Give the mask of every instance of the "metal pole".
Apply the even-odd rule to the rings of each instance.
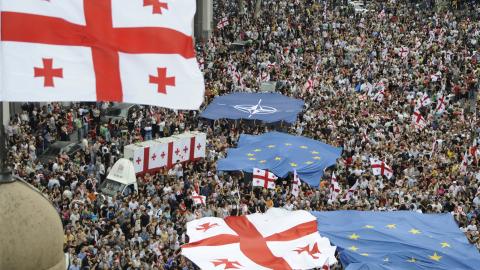
[[[3,107],[3,102],[0,101],[0,118],[1,122],[0,131],[0,184],[9,183],[14,181],[14,180],[11,175],[11,171],[8,169],[7,158],[8,154],[7,153],[7,146],[6,148],[7,141],[5,133],[4,118]]]

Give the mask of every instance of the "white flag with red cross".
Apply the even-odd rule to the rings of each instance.
[[[410,51],[408,47],[402,47],[398,49],[398,55],[402,58],[406,58],[408,56],[409,52]]]
[[[196,9],[196,1],[192,0],[179,1],[165,0],[83,0],[53,1],[23,0],[21,1],[1,1],[1,47],[0,54],[2,86],[0,96],[2,101],[111,101],[146,104],[178,109],[198,109],[203,101],[204,91],[204,80],[196,60],[192,36],[193,30],[192,22]]]
[[[347,190],[347,191],[340,200],[340,201],[344,202],[346,201],[350,201],[350,200],[353,196],[358,188],[359,183],[358,179],[355,184]]]
[[[312,78],[308,78],[303,88],[304,92],[305,90],[311,93],[312,92],[313,92],[315,84],[315,80]]]
[[[148,170],[152,170],[163,167],[167,166],[168,162],[168,144],[163,143],[159,143],[154,141],[153,142],[149,148],[149,157]]]
[[[225,17],[221,18],[217,24],[217,29],[220,30],[229,25],[229,22],[228,17]]]
[[[187,222],[187,233],[191,242],[182,246],[182,255],[189,259],[202,269],[253,269],[257,270],[276,269],[288,270],[293,269],[304,269],[321,268],[327,261],[331,264],[336,263],[334,246],[332,246],[327,238],[320,236],[318,231],[316,218],[307,211],[289,211],[277,208],[271,208],[264,214],[259,213],[245,216],[231,216],[224,219],[212,217],[208,217]]]
[[[423,107],[425,107],[431,104],[432,103],[430,98],[428,94],[427,93],[423,93],[419,99],[417,100],[415,109],[417,109],[417,110]]]
[[[300,188],[301,184],[300,179],[295,169],[294,171],[294,178],[293,178],[291,194],[296,197],[298,197],[300,190]]]
[[[427,125],[427,123],[425,119],[419,111],[414,111],[414,112],[412,115],[412,123],[415,128],[419,130],[420,130],[424,129]]]
[[[189,161],[190,159],[190,153],[192,149],[191,144],[191,140],[193,136],[189,133],[186,133],[182,134],[173,136],[176,140],[173,145],[172,161],[174,162],[174,163],[178,161],[182,162]]]
[[[133,148],[133,153],[132,160],[134,165],[135,173],[140,173],[144,171],[145,167],[147,164],[145,161],[146,160],[145,155],[145,149],[143,146],[135,145],[131,148]]]
[[[372,158],[370,158],[371,167],[372,169],[373,175],[377,175],[386,176],[389,180],[393,175],[393,171],[391,167],[386,164],[385,163],[385,162],[378,159]]]
[[[206,196],[200,195],[195,191],[192,191],[192,199],[195,205],[206,205]]]
[[[469,162],[468,157],[468,153],[466,150],[462,157],[462,160],[460,166],[460,172],[465,173],[466,173],[468,168]]]
[[[336,201],[338,196],[342,190],[336,177],[335,172],[332,173],[331,182],[329,187],[330,191],[330,194],[329,199],[335,201]]]
[[[191,145],[194,146],[193,159],[202,158],[204,158],[206,154],[206,133],[198,132],[193,132],[194,137],[192,137],[191,141]]]
[[[435,112],[439,114],[443,114],[443,113],[446,109],[447,104],[448,100],[444,94],[442,93],[437,100],[437,103],[436,107]]]
[[[385,9],[380,10],[382,11],[377,15],[377,18],[382,19],[384,19],[386,15],[385,13]]]
[[[254,168],[253,171],[252,186],[260,186],[265,188],[274,189],[275,189],[275,182],[278,178],[276,175],[271,172],[267,170],[257,169],[259,168]]]
[[[124,151],[125,158],[131,159],[134,164],[135,172],[138,173],[144,173],[157,171],[163,167],[171,168],[175,164],[178,159],[181,162],[188,161],[192,161],[196,159],[205,157],[206,141],[206,134],[201,132],[188,132],[179,135],[142,142],[125,146]]]

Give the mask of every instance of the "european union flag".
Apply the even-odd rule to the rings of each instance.
[[[332,243],[338,247],[341,262],[346,270],[433,270],[480,270],[480,255],[478,251],[473,245],[469,244],[465,236],[459,229],[453,218],[450,214],[424,214],[402,211],[394,212],[333,211],[335,212],[311,212],[317,218],[319,231],[321,235],[329,238]]]
[[[295,136],[283,133],[275,132],[271,132],[261,135],[241,135],[238,144],[238,148],[232,149],[228,149],[227,158],[219,161],[216,168],[220,171],[232,171],[241,170],[247,172],[252,172],[253,168],[267,169],[280,177],[285,177],[291,172],[296,170],[301,180],[312,186],[318,186],[321,177],[325,168],[335,164],[337,158],[340,156],[342,149],[334,147],[325,143],[300,136]]]
[[[233,93],[228,95],[217,97],[211,103],[200,115],[201,117],[214,120],[221,119],[241,119],[258,120],[270,123],[283,121],[289,123],[293,123],[297,120],[297,116],[302,110],[305,103],[301,100],[292,98],[276,93]]]

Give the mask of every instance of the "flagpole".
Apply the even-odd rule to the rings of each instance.
[[[6,139],[4,121],[4,113],[3,111],[4,107],[3,102],[0,102],[0,120],[2,121],[0,131],[0,184],[10,183],[14,181],[11,174],[10,170],[8,169],[7,162],[7,150],[6,143],[7,143]]]

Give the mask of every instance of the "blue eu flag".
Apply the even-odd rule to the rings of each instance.
[[[476,248],[468,242],[465,236],[459,229],[453,218],[450,214],[423,214],[403,211],[393,212],[333,211],[335,212],[311,212],[317,218],[319,231],[321,235],[329,238],[333,245],[337,245],[341,263],[348,270],[444,270],[480,270],[480,254]]]
[[[325,168],[335,164],[336,160],[340,156],[342,149],[334,147],[325,143],[300,136],[295,136],[283,133],[275,132],[271,132],[260,135],[241,135],[238,144],[238,148],[232,149],[228,149],[227,158],[219,161],[216,168],[220,171],[235,171],[239,170],[247,172],[252,172],[253,168],[267,169],[280,177],[285,177],[296,169],[298,175],[301,180],[312,186],[318,186],[321,177]]]

